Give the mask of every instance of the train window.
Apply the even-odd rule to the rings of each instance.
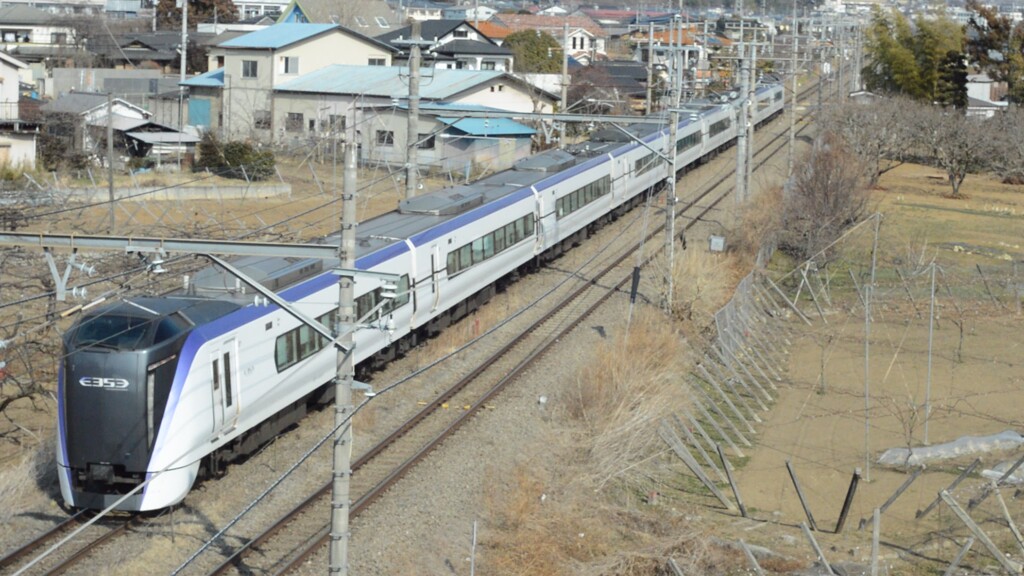
[[[279,372],[295,364],[297,360],[295,356],[295,349],[292,343],[293,332],[288,332],[278,337],[276,341],[275,360],[276,365]]]
[[[505,230],[506,242],[508,246],[512,246],[518,242],[518,238],[516,236],[515,227],[515,223],[508,223],[504,228]]]
[[[459,253],[459,270],[465,269],[469,267],[472,263],[471,249],[471,245],[468,244],[460,248]]]
[[[397,287],[397,294],[394,303],[395,307],[406,305],[410,300],[410,278],[408,274],[400,276]]]
[[[522,237],[525,238],[534,234],[534,226],[535,224],[532,215],[528,215],[523,218],[525,230],[525,235]]]
[[[91,316],[80,323],[72,339],[72,346],[77,347],[88,347],[92,346],[123,350],[133,350],[149,344],[144,340],[150,325],[150,319],[132,316],[110,315]]]
[[[472,242],[472,262],[475,264],[482,262],[484,259],[484,246],[482,238],[478,238]]]
[[[231,368],[230,353],[226,352],[223,357],[224,361],[224,395],[226,407],[231,407],[233,403],[232,392],[232,385],[231,376],[232,372]]]
[[[494,242],[493,233],[484,236],[482,240],[483,244],[483,258],[486,259],[493,257],[495,253],[494,246]]]
[[[213,390],[218,390],[220,386],[220,378],[219,363],[217,359],[212,360],[212,376]]]
[[[505,249],[506,245],[506,227],[502,227],[493,233],[494,237],[495,251],[499,253]]]
[[[157,344],[169,340],[187,331],[190,327],[186,320],[177,314],[172,315],[164,318],[158,323],[152,343]]]
[[[516,243],[526,237],[524,226],[525,228],[525,223],[523,219],[519,219],[515,221],[515,233]]]
[[[303,325],[299,328],[298,335],[298,343],[299,351],[298,355],[301,360],[311,355],[315,350],[315,342],[313,330],[308,325]]]

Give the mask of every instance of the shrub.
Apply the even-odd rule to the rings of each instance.
[[[243,141],[230,141],[222,142],[211,132],[205,132],[198,146],[198,158],[193,165],[193,170],[200,171],[208,169],[222,176],[230,178],[247,179],[251,181],[259,181],[272,177],[275,173],[275,159],[272,152],[258,149],[251,143]]]

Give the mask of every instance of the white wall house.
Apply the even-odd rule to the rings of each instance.
[[[381,115],[380,106],[402,106],[408,93],[407,71],[398,67],[380,67],[335,65],[303,76],[280,86],[275,91],[274,105],[275,125],[274,142],[298,145],[343,134],[354,115],[364,159],[370,157],[373,148],[396,146],[396,134],[379,136],[378,128],[365,122],[364,110],[372,108],[375,115]],[[538,90],[509,74],[491,71],[451,70],[441,69],[423,73],[431,79],[421,84],[421,99],[424,107],[437,104],[488,106],[493,109],[520,112],[551,112],[558,99],[556,95]]]
[[[488,70],[504,72],[513,71],[514,56],[511,50],[501,46],[482,33],[470,23],[464,20],[455,20],[431,20],[420,23],[420,38],[429,40],[431,44],[422,48],[424,61],[433,62],[435,68],[478,70]],[[406,26],[376,37],[377,39],[390,44],[397,49],[405,52],[396,65],[407,65],[408,41],[413,35],[412,26]]]
[[[209,49],[210,71],[199,78],[207,78],[220,69],[220,102],[189,101],[190,123],[224,131],[231,138],[266,138],[284,126],[275,122],[274,88],[307,74],[335,64],[361,65],[386,67],[391,65],[395,48],[338,25],[282,23],[229,40]],[[211,112],[217,110],[216,118]]]
[[[36,124],[23,118],[19,104],[19,73],[28,67],[25,63],[0,51],[0,166],[16,166],[31,169],[35,167],[36,143]]]

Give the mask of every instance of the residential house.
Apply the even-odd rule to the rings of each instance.
[[[275,24],[280,16],[280,14],[275,12],[261,15],[259,14],[230,23],[216,22],[208,22],[197,24],[197,31],[201,33],[208,33],[215,36],[227,32],[238,32],[239,35],[259,30]],[[262,5],[257,5],[261,8],[265,7]]]
[[[450,5],[437,3],[430,0],[401,0],[399,4],[401,11],[401,21],[416,20],[422,21],[442,19],[444,11],[450,7]]]
[[[376,37],[398,27],[403,20],[398,11],[394,10],[383,0],[347,0],[340,2],[333,0],[293,0],[284,8],[277,23],[316,23],[339,24],[367,36]]]
[[[35,168],[36,138],[39,123],[33,109],[23,103],[20,94],[20,72],[28,67],[25,63],[0,51],[0,166],[18,166],[29,169]]]
[[[66,15],[77,14],[82,15],[103,14],[107,0],[3,0],[3,5],[8,6],[18,6],[31,7],[48,13],[52,15]]]
[[[442,13],[442,19],[449,20],[465,20],[476,23],[486,21],[499,11],[494,8],[489,6],[471,5],[462,5],[460,6],[453,6],[445,8]]]
[[[508,28],[514,32],[528,30],[546,32],[561,42],[566,33],[564,27],[568,26],[568,37],[565,41],[564,49],[568,51],[569,56],[582,64],[586,65],[599,58],[607,58],[605,43],[608,36],[607,32],[586,15],[577,15],[564,17],[529,14],[502,14],[494,15],[492,21]]]
[[[283,23],[222,42],[209,50],[209,72],[183,83],[190,89],[189,110],[189,123],[217,131],[225,129],[229,138],[272,135],[280,126],[274,123],[274,89],[282,84],[330,65],[341,64],[389,67],[397,50],[389,45],[340,25]]]
[[[109,105],[110,112],[108,116],[108,95],[99,93],[72,92],[40,107],[46,121],[46,128],[51,136],[64,138],[70,148],[102,160],[106,156],[102,145],[105,140],[108,123],[114,134],[114,146],[117,153],[117,162],[126,157],[143,157],[151,154],[155,149],[163,155],[174,155],[191,152],[198,141],[196,136],[179,132],[170,127],[154,122],[152,113],[122,98],[112,98]]]
[[[286,10],[289,5],[289,0],[234,0],[233,2],[238,12],[238,18],[242,21],[248,21],[255,18],[266,17],[276,20]]]
[[[0,49],[29,65],[35,78],[46,77],[46,67],[63,65],[78,58],[88,57],[86,53],[75,45],[73,28],[60,21],[58,16],[30,6],[20,4],[0,6]]]
[[[485,36],[473,25],[463,20],[429,20],[420,23],[420,38],[431,41],[431,46],[422,49],[424,62],[437,68],[509,71],[513,70],[513,54],[511,50],[500,46]],[[406,60],[409,47],[407,43],[412,36],[412,26],[410,25],[377,37],[378,40],[391,44],[396,49],[407,53],[395,65],[403,65],[402,60]]]
[[[968,99],[968,104],[966,112],[967,116],[992,117],[997,113],[1008,110],[1008,104],[1004,99],[1008,91],[1006,82],[994,80],[986,74],[972,74],[967,77],[966,87]]]
[[[180,31],[160,31],[100,36],[90,41],[87,48],[96,58],[93,64],[98,68],[131,69],[153,69],[168,73],[175,71],[180,67],[180,54],[181,36]],[[211,35],[192,31],[188,38],[193,42],[200,42]]]
[[[512,33],[512,30],[498,23],[489,20],[487,21],[473,22],[471,18],[466,21],[470,21],[478,31],[499,46],[503,45],[505,38]]]
[[[461,115],[464,111],[483,112],[498,110],[485,106],[436,102],[425,102],[420,107],[417,140],[417,160],[422,169],[446,172],[458,172],[466,176],[476,170],[497,171],[509,168],[518,160],[530,155],[535,129],[508,118],[466,118]],[[367,125],[375,127],[368,146],[364,146],[364,161],[379,162],[395,166],[405,164],[407,151],[408,107],[405,103],[397,106],[388,105],[362,108]],[[377,132],[383,133],[382,142],[391,141],[392,145],[377,145]]]
[[[280,85],[275,91],[274,111],[275,141],[287,144],[316,141],[344,133],[345,126],[355,117],[364,158],[371,158],[378,154],[374,149],[405,146],[400,131],[365,122],[365,109],[373,109],[375,115],[380,115],[380,106],[399,108],[408,92],[408,73],[400,67],[382,67],[333,65]],[[534,88],[525,82],[507,73],[492,71],[445,69],[425,69],[420,86],[421,107],[443,102],[455,105],[479,105],[512,112],[551,112],[558,96]]]
[[[103,93],[83,92],[71,92],[41,106],[39,110],[43,113],[46,123],[46,128],[49,135],[64,138],[70,148],[88,153],[98,153],[97,146],[103,138],[102,130],[106,127],[108,112],[108,95]],[[112,98],[111,106],[113,122],[123,130],[128,129],[148,122],[151,115],[148,111],[121,98]]]

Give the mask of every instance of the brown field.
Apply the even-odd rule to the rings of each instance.
[[[880,230],[876,288],[872,300],[869,350],[868,407],[865,403],[865,313],[848,275],[868,273],[873,228],[868,224],[838,244],[826,275],[832,306],[823,303],[823,318],[803,291],[801,306],[814,326],[792,319],[789,383],[780,385],[777,402],[759,427],[758,446],[737,474],[737,483],[754,518],[787,526],[778,530],[755,523],[729,523],[728,534],[795,556],[814,559],[809,547],[796,525],[807,521],[784,463],[791,461],[820,530],[832,532],[855,468],[863,474],[843,535],[818,535],[830,562],[866,562],[870,556],[870,516],[910,477],[906,469],[886,469],[875,462],[885,449],[923,446],[928,363],[930,280],[929,262],[939,264],[927,438],[932,446],[959,438],[1022,430],[1024,389],[1024,323],[1014,285],[1024,295],[1024,265],[1015,273],[1011,260],[1024,261],[1024,190],[983,177],[969,177],[962,198],[947,198],[949,188],[938,170],[906,165],[884,176],[872,199],[884,217]],[[914,513],[924,508],[977,456],[983,461],[978,471],[1007,460],[1015,461],[1024,451],[972,454],[931,464],[881,517],[882,558],[892,574],[942,574],[969,533],[944,504],[920,521]],[[1020,559],[1021,552],[1005,524],[995,497],[970,513],[1002,550]],[[971,573],[996,563],[978,542],[963,563]],[[986,482],[974,474],[952,494],[964,507]],[[1003,489],[1012,518],[1024,519],[1024,502],[1013,498],[1013,488]],[[774,265],[783,271],[793,265],[779,256]],[[869,519],[867,530],[857,530],[861,518]],[[968,247],[964,252],[953,248],[954,242]],[[797,286],[790,278],[790,296]],[[899,266],[906,283],[895,272]]]

